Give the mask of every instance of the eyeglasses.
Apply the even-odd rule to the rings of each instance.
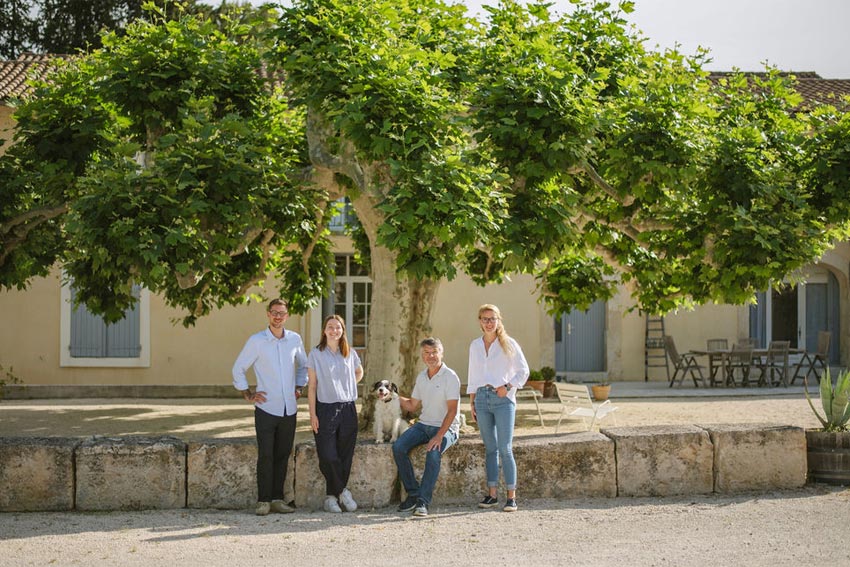
[[[283,317],[288,315],[288,311],[269,311],[269,314],[273,317]]]
[[[489,317],[482,317],[481,316],[480,321],[486,324],[493,323],[499,320],[497,319],[499,318]]]

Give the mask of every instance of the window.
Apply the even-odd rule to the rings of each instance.
[[[347,227],[351,226],[355,226],[359,223],[350,200],[347,196],[335,201],[338,207],[337,212],[331,220],[329,224],[329,229],[335,233],[344,233]]]
[[[322,319],[331,314],[340,315],[345,320],[350,345],[360,351],[366,349],[368,342],[368,323],[371,307],[372,283],[365,269],[355,262],[353,255],[335,255],[335,273],[330,296],[323,301],[322,312]]]
[[[135,306],[127,312],[121,321],[109,325],[99,316],[93,314],[83,305],[73,308],[74,292],[73,286],[65,284],[62,288],[60,347],[60,365],[70,367],[150,367],[150,328],[149,313],[150,293],[139,286],[134,287],[134,293],[139,299]]]

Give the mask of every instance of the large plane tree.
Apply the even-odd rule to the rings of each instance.
[[[486,24],[467,17],[463,8],[432,0],[303,0],[281,10],[274,21],[215,26],[199,17],[133,23],[122,37],[106,36],[103,49],[68,64],[18,109],[16,143],[0,161],[0,287],[21,287],[59,262],[74,280],[81,300],[108,317],[117,317],[132,300],[131,284],[138,281],[185,311],[187,324],[218,306],[241,302],[254,284],[273,276],[297,313],[307,310],[325,291],[332,264],[328,225],[335,198],[350,197],[360,223],[355,238],[373,281],[368,371],[375,376],[399,376],[409,386],[418,365],[416,344],[427,332],[439,284],[463,271],[478,283],[499,282],[513,272],[534,274],[543,300],[553,312],[585,306],[625,285],[640,308],[656,313],[709,301],[740,303],[820,256],[837,238],[846,238],[850,211],[850,118],[833,107],[804,107],[791,79],[773,71],[757,76],[734,74],[713,81],[703,69],[706,53],[653,52],[623,18],[632,3],[578,2],[568,14],[554,15],[545,4],[522,5],[509,0],[489,9]]]

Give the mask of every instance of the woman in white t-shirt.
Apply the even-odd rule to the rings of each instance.
[[[509,512],[516,511],[516,464],[512,450],[512,440],[515,422],[516,402],[516,391],[524,385],[529,375],[529,368],[519,344],[507,334],[502,323],[501,313],[497,305],[485,304],[478,309],[479,324],[483,332],[482,336],[472,341],[469,351],[469,363],[467,392],[471,398],[471,410],[473,418],[477,422],[485,448],[488,493],[479,504],[479,508],[490,508],[498,505],[497,492],[500,463],[507,491],[506,501],[503,510]]]
[[[343,509],[353,513],[357,508],[357,504],[347,486],[350,475],[357,436],[358,422],[355,404],[357,397],[357,383],[364,377],[360,359],[356,351],[350,348],[346,336],[344,320],[338,314],[325,318],[320,342],[309,354],[307,363],[308,385],[308,402],[311,426],[315,438],[320,470],[326,481],[326,497],[323,508],[329,512],[340,513]]]

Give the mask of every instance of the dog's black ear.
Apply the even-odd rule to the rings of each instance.
[[[381,385],[383,381],[378,381],[373,385],[372,390],[377,390]]]
[[[398,394],[399,392],[397,385],[395,383],[391,383],[391,389],[394,393]]]

